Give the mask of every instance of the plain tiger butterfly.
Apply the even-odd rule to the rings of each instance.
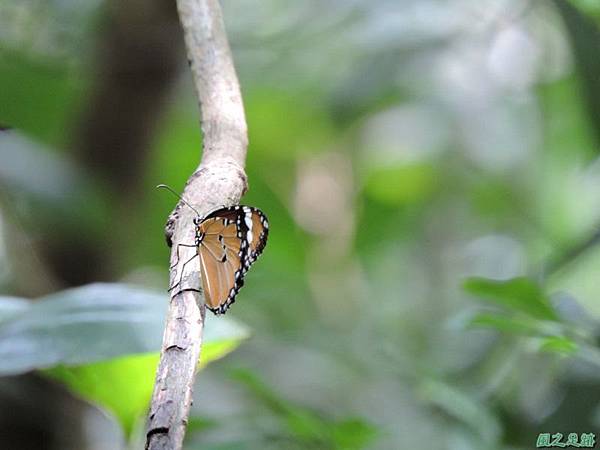
[[[263,212],[254,207],[239,205],[217,209],[202,218],[193,207],[166,185],[158,185],[168,189],[176,195],[188,206],[198,214],[194,220],[196,234],[193,247],[196,247],[196,255],[186,263],[198,256],[200,263],[200,271],[206,307],[217,315],[225,313],[235,300],[237,294],[244,283],[244,277],[248,270],[262,252],[267,242],[269,226],[267,218]],[[185,247],[192,245],[178,244]]]

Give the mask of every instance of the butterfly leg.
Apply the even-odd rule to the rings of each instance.
[[[199,256],[196,254],[193,256],[184,263],[183,264],[181,270],[180,280],[168,289],[168,293],[169,292],[177,286],[182,284],[181,283],[185,266],[197,256]],[[179,263],[180,257],[179,252],[179,248],[183,246],[184,247],[196,247],[196,245],[182,244],[178,244],[177,247],[176,256],[177,260],[173,265],[169,267],[170,270],[174,269]]]
[[[179,254],[179,248],[182,247],[196,247],[196,245],[184,244],[178,244],[176,254],[177,260],[173,265],[169,267],[170,270],[177,266],[179,262],[180,257]]]
[[[185,267],[185,266],[195,258],[199,255],[196,255],[198,254],[194,255],[189,259],[185,262],[183,264],[181,268],[180,280],[176,283],[173,286],[169,287],[168,292],[169,292],[176,287],[176,286],[181,285],[182,280]]]

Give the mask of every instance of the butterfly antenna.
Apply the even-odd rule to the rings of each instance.
[[[166,189],[172,193],[178,198],[186,205],[192,209],[198,216],[200,216],[199,212],[193,207],[185,200],[184,201],[183,197],[167,185],[163,184],[160,184],[156,186],[157,189],[162,188]]]

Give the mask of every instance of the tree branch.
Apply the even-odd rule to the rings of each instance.
[[[203,135],[203,154],[201,162],[186,184],[183,196],[203,216],[219,207],[237,204],[248,186],[244,169],[247,146],[247,129],[240,90],[225,32],[221,11],[217,0],[176,0],[195,86],[200,101]],[[194,212],[179,201],[166,224],[167,243],[172,246],[170,278],[171,286],[180,283],[172,293],[160,360],[150,410],[146,444],[146,449],[180,449],[184,438],[191,401],[195,371],[200,352],[205,312],[203,296],[201,292],[198,258],[184,264],[197,254],[195,247],[185,247],[178,244],[191,245],[195,241]]]

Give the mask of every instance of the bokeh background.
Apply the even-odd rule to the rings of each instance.
[[[590,433],[600,430],[600,354],[597,345],[600,311],[600,159],[600,5],[587,0],[451,0],[312,0],[303,2],[223,0],[224,16],[242,88],[250,135],[247,169],[251,189],[242,201],[260,208],[270,217],[270,241],[225,320],[238,334],[221,330],[237,349],[199,372],[186,449],[534,449],[539,433]],[[146,397],[133,399],[136,388],[153,380],[155,360],[134,370],[129,353],[155,352],[160,344],[162,316],[167,310],[168,254],[163,228],[176,199],[153,187],[165,182],[179,192],[199,161],[201,145],[198,110],[173,1],[0,0],[0,16],[0,272],[0,416],[1,449],[91,450],[141,448]],[[118,289],[138,289],[156,312],[153,329],[122,308],[130,297]],[[126,332],[122,347],[110,341]],[[116,370],[108,356],[122,358]],[[208,316],[208,326],[223,319]]]

